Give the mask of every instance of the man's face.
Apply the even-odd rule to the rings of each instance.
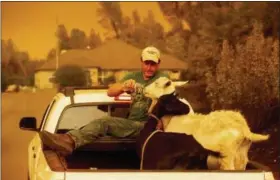
[[[144,79],[149,79],[154,76],[159,67],[159,64],[152,61],[146,60],[148,61],[142,61],[142,69],[144,77]]]

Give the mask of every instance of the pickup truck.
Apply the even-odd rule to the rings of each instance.
[[[21,129],[36,132],[28,147],[28,180],[74,180],[78,179],[82,180],[97,179],[148,179],[169,178],[206,179],[212,178],[219,179],[229,178],[263,180],[274,179],[272,174],[267,167],[257,163],[249,163],[247,172],[236,172],[232,173],[215,171],[182,171],[178,172],[170,171],[161,172],[139,171],[140,160],[135,151],[135,139],[123,138],[116,138],[109,136],[102,137],[90,144],[81,147],[77,149],[70,155],[66,157],[62,157],[56,152],[42,145],[38,132],[45,130],[54,133],[64,133],[72,129],[78,129],[93,120],[106,115],[121,117],[127,117],[131,99],[129,95],[125,93],[115,98],[107,96],[107,91],[106,87],[78,88],[72,88],[70,87],[61,92],[57,93],[50,103],[47,107],[40,125],[37,129],[37,120],[33,117],[23,117],[20,121],[19,125]]]

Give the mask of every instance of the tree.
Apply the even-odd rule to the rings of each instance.
[[[110,32],[114,32],[116,38],[120,38],[121,36],[121,32],[123,28],[123,21],[122,23],[123,17],[122,12],[120,7],[120,3],[118,2],[99,2],[99,3],[101,7],[97,10],[97,14],[100,18],[99,23],[106,29]]]
[[[197,31],[199,35],[203,36],[204,38],[213,40],[218,43],[222,44],[223,40],[226,39],[228,40],[230,44],[234,44],[244,37],[248,35],[251,30],[252,26],[253,17],[249,14],[251,9],[243,4],[237,7],[233,4],[226,2],[214,2],[209,4],[212,5],[208,7],[203,6],[203,16],[199,19],[200,29]],[[239,1],[235,3],[240,3]]]
[[[9,84],[8,83],[6,72],[2,72],[1,79],[1,92],[4,92],[7,88]]]
[[[102,44],[101,38],[100,38],[99,34],[95,34],[97,33],[92,29],[91,28],[90,34],[88,38],[88,46],[92,49]]]
[[[55,58],[56,56],[56,50],[57,49],[53,48],[48,52],[47,56],[47,60],[50,60]]]
[[[2,39],[1,40],[1,56],[2,64],[2,68],[6,67],[7,63],[8,65],[9,54],[8,54],[6,42]]]
[[[133,26],[131,22],[131,19],[127,16],[123,18],[122,23],[123,23],[122,28],[120,39],[124,41],[125,42],[129,42],[133,37],[133,30],[134,30],[132,26]]]
[[[206,79],[206,74],[215,70],[216,66],[220,59],[220,48],[219,44],[213,41],[207,40],[206,40],[202,37],[198,35],[191,35],[189,39],[189,41],[187,45],[186,52],[185,51],[188,66],[188,70],[187,73],[190,74],[185,76],[189,76],[191,75],[192,80],[197,81],[205,81]]]
[[[167,36],[171,36],[177,33],[182,33],[180,32],[184,31],[183,25],[185,24],[186,25],[188,29],[190,29],[193,34],[197,34],[197,32],[200,28],[200,21],[199,21],[203,16],[204,13],[203,10],[206,7],[211,8],[207,6],[211,5],[207,2],[199,3],[201,2],[158,2],[161,10],[166,19],[172,26],[172,30],[165,35]]]
[[[200,2],[195,6],[190,6],[190,10],[189,7],[186,15],[185,13],[185,20],[188,21],[191,27],[192,31],[208,39],[214,40],[222,44],[223,40],[226,39],[228,40],[230,44],[235,44],[241,40],[246,38],[252,30],[255,19],[256,20],[262,23],[263,27],[264,27],[263,32],[267,32],[270,30],[274,29],[274,32],[279,26],[279,3],[265,2]]]
[[[205,80],[206,73],[213,73],[220,58],[220,51],[224,39],[227,39],[227,41],[230,45],[234,45],[238,42],[244,42],[244,41],[250,32],[253,26],[253,19],[262,19],[264,12],[267,2],[256,2],[252,3],[242,2],[159,2],[160,7],[165,17],[173,26],[172,30],[165,35],[166,51],[176,55],[182,59],[186,59],[189,65],[189,71],[186,72],[186,77],[191,75],[194,80]],[[184,21],[189,24],[191,31],[190,33],[184,32],[182,25]]]
[[[44,61],[37,61],[35,60],[31,61],[28,52],[19,51],[16,46],[10,38],[8,41],[2,40],[2,46],[1,48],[2,52],[1,57],[3,61],[2,67],[1,67],[3,78],[2,76],[3,84],[2,82],[3,88],[2,90],[4,90],[6,86],[10,84],[25,85],[34,85],[34,75],[36,68],[44,63]]]
[[[19,52],[15,45],[11,39],[9,39],[6,43],[3,39],[2,41],[3,45],[1,48],[2,52],[1,56],[3,63],[2,69],[3,68],[7,72],[7,76],[18,75],[24,75],[22,76],[26,77],[26,70],[24,64],[26,62],[29,60],[29,56],[27,52]]]
[[[165,48],[168,53],[172,54],[177,57],[183,60],[185,60],[187,59],[187,55],[186,51],[187,47],[186,46],[187,44],[185,39],[180,33],[176,33],[176,34],[171,35],[165,38]]]
[[[70,48],[73,49],[84,49],[86,48],[88,43],[87,44],[87,40],[85,32],[79,29],[75,28],[71,30],[70,41],[69,39]]]
[[[27,75],[26,68],[26,64],[27,64],[30,58],[29,59],[29,54],[26,52],[17,52],[15,55],[16,63],[17,61],[18,65],[20,68],[25,78]]]
[[[244,7],[248,9],[248,16],[249,16],[263,24],[263,31],[265,36],[273,36],[274,38],[278,38],[279,28],[280,7],[280,4],[277,2],[272,2],[266,1],[268,2],[245,2],[243,3]],[[252,22],[251,26],[253,24]]]
[[[183,22],[187,22],[188,23],[193,34],[202,36],[212,41],[214,40],[222,44],[223,40],[227,39],[230,44],[234,44],[248,35],[252,29],[254,20],[257,20],[263,24],[265,35],[272,35],[277,38],[279,23],[280,3],[268,2],[159,2],[159,5],[166,19],[171,23],[173,27],[171,31],[166,34],[173,36],[174,34],[182,31],[181,27]]]
[[[190,33],[189,29],[194,27],[189,27],[189,22],[186,21],[186,16],[191,8],[192,7],[188,7],[194,2],[158,2],[161,10],[162,11],[165,18],[172,26],[171,30],[168,32],[164,34],[165,43],[166,47],[166,52],[167,52],[176,56],[179,58],[187,61],[187,57],[188,45],[190,37],[191,34],[195,36],[195,30],[191,29],[193,31]],[[194,13],[192,14],[191,18],[196,17]],[[187,11],[185,10],[188,9]]]
[[[268,5],[267,6],[263,20],[264,28],[264,32],[266,36],[272,35],[275,38],[279,38],[279,30],[280,26],[279,26],[280,8],[280,4],[277,2],[267,2]]]
[[[137,10],[133,10],[132,14],[133,20],[133,24],[136,25],[141,23],[141,20],[139,14]]]
[[[58,38],[59,47],[60,51],[62,50],[66,50],[70,48],[69,41],[69,37],[66,29],[64,25],[63,24],[59,24],[61,25],[58,25],[56,33],[56,37]]]
[[[16,51],[16,48],[12,40],[13,39],[9,39],[6,41],[1,39],[1,53],[2,51],[1,56],[1,58],[3,67],[5,67],[9,64],[10,60],[14,55]]]
[[[144,19],[140,24],[136,24],[132,32],[132,34],[129,43],[130,43],[140,48],[151,45],[155,46],[162,50],[163,48],[164,50],[164,31],[162,26],[157,22],[156,22],[153,14],[152,11],[148,11],[148,16],[144,18]]]

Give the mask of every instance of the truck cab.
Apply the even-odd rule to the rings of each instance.
[[[69,173],[80,169],[91,171],[99,169],[139,169],[139,159],[135,151],[135,139],[127,138],[116,138],[109,136],[107,136],[100,138],[91,144],[79,148],[71,155],[64,158],[55,152],[42,145],[38,132],[45,130],[52,133],[65,133],[70,130],[74,129],[78,129],[90,122],[104,116],[127,117],[131,100],[130,95],[125,93],[117,97],[109,97],[107,94],[107,88],[97,87],[93,88],[67,88],[57,94],[49,104],[42,119],[40,126],[37,128],[37,120],[33,117],[25,117],[20,120],[20,128],[24,130],[30,130],[36,132],[34,137],[31,141],[28,148],[28,159],[29,179],[37,179],[43,173],[44,177],[54,175],[62,177],[67,177]],[[53,173],[54,171],[58,173]]]

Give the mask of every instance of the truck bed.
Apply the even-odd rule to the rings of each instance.
[[[51,169],[54,171],[81,170],[136,170],[140,170],[140,160],[136,153],[133,149],[126,150],[110,151],[98,151],[94,150],[90,151],[89,149],[79,149],[75,151],[70,155],[66,157],[60,156],[57,152],[50,150],[44,150],[45,157]],[[245,170],[258,170],[271,171],[268,167],[264,165],[254,161],[250,161],[247,166]]]
[[[106,136],[101,138],[90,144],[81,147],[77,149],[70,155],[66,157],[61,157],[58,153],[44,147],[44,153],[46,157],[50,167],[54,170],[60,170],[64,168],[67,169],[127,169],[136,170],[140,168],[140,160],[135,150],[135,139],[123,138],[115,138],[110,136]]]
[[[129,150],[127,151],[77,151],[71,155],[65,158],[67,164],[67,168],[70,169],[126,169],[135,170],[139,169],[140,161],[135,151]]]
[[[109,136],[104,137],[100,138],[92,143],[81,147],[77,149],[70,155],[66,157],[61,157],[58,153],[44,147],[44,152],[48,163],[52,170],[60,171],[67,170],[76,169],[85,170],[89,169],[124,170],[140,170],[140,158],[138,157],[135,149],[136,145],[136,140],[129,138],[117,138]],[[268,167],[256,162],[250,162],[248,164],[246,170],[255,170],[262,169],[260,170],[271,171]]]

